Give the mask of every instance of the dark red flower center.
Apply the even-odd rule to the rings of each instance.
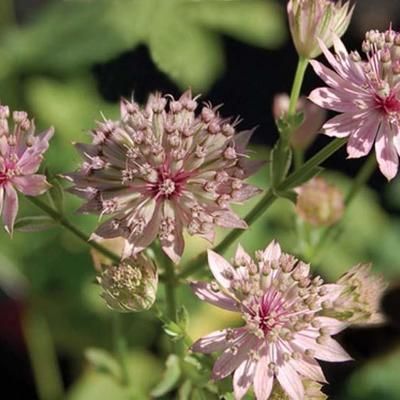
[[[0,172],[0,186],[4,185],[7,181],[8,180],[8,176],[4,173],[6,172]]]
[[[384,97],[377,96],[375,100],[379,108],[383,110],[386,114],[393,113],[399,113],[400,111],[400,101],[397,97],[395,92],[392,91],[388,96]]]
[[[277,325],[281,322],[279,320],[282,313],[282,303],[278,292],[271,296],[271,293],[267,293],[260,300],[258,316],[259,318],[259,327],[264,333],[266,335]]]

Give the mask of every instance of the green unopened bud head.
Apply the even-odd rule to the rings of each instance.
[[[149,259],[142,255],[137,256],[139,257],[129,259],[122,261],[119,265],[103,266],[103,271],[97,279],[103,290],[102,296],[106,302],[108,307],[115,311],[122,312],[136,312],[150,309],[154,303],[156,296],[158,281],[157,271],[155,266]]]
[[[322,53],[318,40],[319,38],[328,48],[332,46],[335,37],[341,37],[347,29],[350,22],[354,7],[351,7],[349,2],[326,0],[289,0],[287,8],[290,28],[295,47],[299,55],[307,59],[313,59]]]

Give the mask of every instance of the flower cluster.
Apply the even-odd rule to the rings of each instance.
[[[149,309],[154,303],[156,296],[158,281],[158,277],[156,269],[153,263],[142,255],[140,255],[134,259],[126,259],[119,265],[103,266],[103,271],[97,279],[103,290],[102,296],[110,308],[116,311],[123,312],[141,311]]]
[[[399,96],[400,84],[400,34],[390,29],[385,32],[371,31],[367,32],[361,48],[366,55],[364,60],[357,51],[349,54],[341,40],[337,36],[334,40],[335,56],[330,52],[321,40],[320,45],[333,70],[316,61],[311,61],[314,70],[329,87],[317,88],[310,95],[310,99],[320,106],[341,113],[324,124],[324,133],[329,136],[342,137],[349,137],[347,151],[350,158],[359,158],[369,153],[374,143],[377,158],[381,172],[390,180],[397,174],[399,161],[400,145],[400,101]]]
[[[11,236],[19,205],[17,191],[29,196],[37,196],[42,194],[47,190],[49,186],[44,175],[36,174],[39,168],[43,158],[43,154],[48,148],[49,142],[54,132],[53,127],[35,137],[35,126],[33,120],[29,120],[26,112],[20,111],[14,111],[12,115],[13,125],[12,129],[9,125],[10,112],[7,106],[2,105],[0,108],[0,213],[2,213],[3,221],[6,230]]]
[[[304,399],[304,389],[303,380],[308,379],[318,382],[327,382],[316,359],[327,361],[346,361],[352,359],[332,337],[346,327],[346,323],[322,315],[323,310],[330,308],[344,288],[337,284],[325,284],[319,276],[312,278],[309,273],[310,266],[283,252],[278,243],[273,242],[263,251],[257,251],[255,261],[239,246],[232,264],[210,250],[208,254],[209,266],[216,280],[210,283],[192,282],[192,289],[199,298],[224,309],[241,313],[245,326],[238,328],[226,329],[214,332],[200,339],[192,346],[192,350],[204,353],[222,351],[213,368],[213,378],[217,380],[225,378],[233,372],[233,383],[236,400],[242,399],[252,384],[257,400],[269,399],[275,380],[291,399]]]
[[[287,8],[290,28],[294,44],[299,55],[307,59],[316,58],[321,52],[318,42],[318,38],[322,40],[328,48],[332,46],[333,42],[333,35],[342,36],[348,28],[354,8],[350,6],[349,2],[342,3],[342,1],[328,0],[289,0]]]
[[[213,242],[215,226],[245,229],[247,224],[230,209],[230,203],[241,203],[259,193],[259,189],[242,181],[262,166],[261,162],[249,160],[246,155],[246,147],[253,131],[244,131],[237,134],[235,128],[238,122],[220,116],[217,108],[206,103],[197,114],[198,101],[187,91],[177,100],[157,93],[150,96],[144,109],[134,102],[123,100],[121,104],[121,119],[117,121],[103,121],[92,133],[93,139],[92,144],[76,144],[84,160],[79,171],[65,176],[74,183],[72,192],[88,200],[79,211],[112,216],[96,230],[95,235],[105,238],[123,236],[129,244],[124,252],[126,256],[135,255],[150,245],[158,236],[163,250],[174,262],[178,262],[183,252],[184,246],[183,229],[191,235],[198,235]]]

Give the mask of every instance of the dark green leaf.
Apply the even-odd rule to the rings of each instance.
[[[177,321],[179,326],[185,331],[187,330],[189,322],[189,315],[187,310],[185,306],[183,305],[178,309],[177,314]]]
[[[34,232],[39,232],[47,230],[56,226],[58,223],[48,216],[37,216],[25,217],[19,218],[16,222],[14,226],[14,230],[16,231],[29,233]]]
[[[274,147],[271,153],[270,178],[271,176],[272,187],[277,188],[278,186],[287,175],[291,165],[292,159],[292,151],[290,147],[287,142],[283,140],[279,140]]]

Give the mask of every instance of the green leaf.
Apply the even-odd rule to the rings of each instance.
[[[297,196],[296,192],[289,190],[285,191],[276,191],[276,194],[280,197],[284,198],[290,201],[294,204],[296,204],[297,200]]]
[[[183,305],[178,309],[177,314],[177,321],[179,326],[185,331],[187,330],[189,322],[189,314],[185,306]]]
[[[259,46],[269,48],[275,48],[282,44],[286,36],[284,17],[282,10],[277,4],[271,1],[259,0],[249,0],[245,1],[239,0],[222,1],[218,0],[202,0],[204,1],[191,2],[188,6],[188,14],[190,18],[213,30],[222,32],[237,39]]]
[[[190,380],[188,380],[184,382],[180,388],[178,394],[178,400],[189,400],[192,388],[192,384]]]
[[[102,349],[96,348],[90,348],[85,351],[85,356],[88,361],[94,366],[97,372],[109,374],[110,375],[117,379],[121,379],[121,371],[118,363],[112,355],[108,352]]]
[[[192,24],[189,24],[183,16],[180,23],[171,24],[170,20],[162,18],[158,24],[164,27],[161,35],[160,26],[150,36],[149,42],[150,52],[154,61],[160,69],[166,73],[178,83],[183,88],[191,87],[197,91],[209,87],[223,70],[224,64],[222,48],[219,38],[211,32],[207,32]]]
[[[26,71],[68,73],[81,69],[86,69],[95,63],[104,62],[141,44],[147,45],[156,64],[182,87],[191,86],[195,91],[207,89],[224,69],[223,47],[217,32],[229,35],[252,44],[270,48],[281,44],[285,36],[285,25],[282,10],[274,3],[262,0],[232,0],[228,1],[210,0],[195,1],[180,0],[93,0],[91,1],[64,1],[52,2],[29,23],[10,31],[0,46],[1,61],[0,68],[0,75]]]
[[[54,177],[55,178],[50,178],[49,181],[52,186],[49,190],[48,193],[55,208],[60,214],[63,214],[64,212],[65,205],[64,190],[58,178]]]
[[[16,231],[28,233],[45,231],[54,227],[57,226],[57,222],[52,219],[51,217],[43,215],[44,216],[37,216],[25,217],[19,218],[16,222],[14,226],[14,230]]]
[[[342,397],[348,400],[373,400],[377,399],[394,400],[398,400],[400,392],[400,382],[399,378],[400,362],[400,349],[398,349],[387,356],[369,363],[353,374],[347,385],[345,395]]]
[[[171,354],[168,358],[166,362],[166,369],[162,379],[156,387],[152,390],[151,395],[155,397],[160,397],[164,395],[172,390],[176,387],[181,376],[181,371],[179,358],[175,355]]]
[[[166,334],[173,338],[174,340],[178,340],[182,339],[185,335],[185,331],[183,330],[181,326],[172,321],[169,321],[163,325],[163,328]]]
[[[272,187],[277,188],[278,186],[287,175],[291,165],[292,159],[292,151],[290,147],[286,141],[280,139],[276,144],[273,149],[271,153],[270,178],[271,176]]]

